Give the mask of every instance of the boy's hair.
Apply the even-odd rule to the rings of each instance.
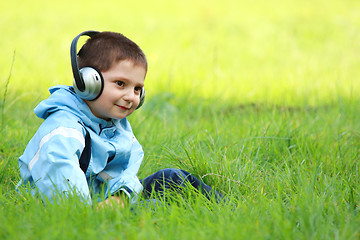
[[[93,67],[103,72],[109,70],[113,65],[113,64],[123,60],[131,60],[134,64],[143,66],[147,72],[147,60],[145,55],[138,45],[123,35],[119,33],[113,32],[100,32],[87,40],[80,50],[78,54],[78,64],[80,69],[87,66]]]

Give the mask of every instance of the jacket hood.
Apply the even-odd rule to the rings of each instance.
[[[108,127],[116,123],[120,120],[114,119],[107,121],[97,117],[93,114],[88,106],[81,98],[77,96],[72,86],[67,86],[59,85],[49,88],[49,92],[51,93],[50,97],[40,102],[38,106],[34,110],[35,114],[40,118],[45,119],[51,114],[55,112],[61,111],[65,111],[71,113],[80,118],[83,123],[88,126],[93,128],[95,130],[99,128]]]

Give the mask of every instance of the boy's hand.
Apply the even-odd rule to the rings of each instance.
[[[110,205],[108,206],[112,207],[116,205],[120,205],[123,208],[127,205],[128,201],[126,196],[121,195],[119,196],[112,196],[105,200],[106,201],[99,202],[98,206],[99,208],[103,208],[106,205]]]

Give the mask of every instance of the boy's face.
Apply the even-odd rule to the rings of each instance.
[[[144,85],[144,82],[146,71],[144,67],[140,65],[134,65],[133,61],[124,60],[114,64],[109,70],[102,73],[104,80],[104,88],[100,97],[93,101],[86,101],[93,114],[97,117],[107,120],[112,119],[122,119],[132,114],[139,104],[141,90]]]

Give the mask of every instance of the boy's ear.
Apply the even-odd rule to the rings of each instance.
[[[76,36],[73,40],[71,44],[70,50],[72,71],[74,76],[73,85],[75,91],[79,97],[85,100],[89,100],[89,101],[97,99],[101,94],[103,90],[104,85],[104,81],[101,72],[96,69],[92,67],[86,67],[79,69],[77,58],[78,54],[77,51],[77,47],[78,39],[82,36],[89,36],[90,38],[99,33],[98,31],[85,31]]]

